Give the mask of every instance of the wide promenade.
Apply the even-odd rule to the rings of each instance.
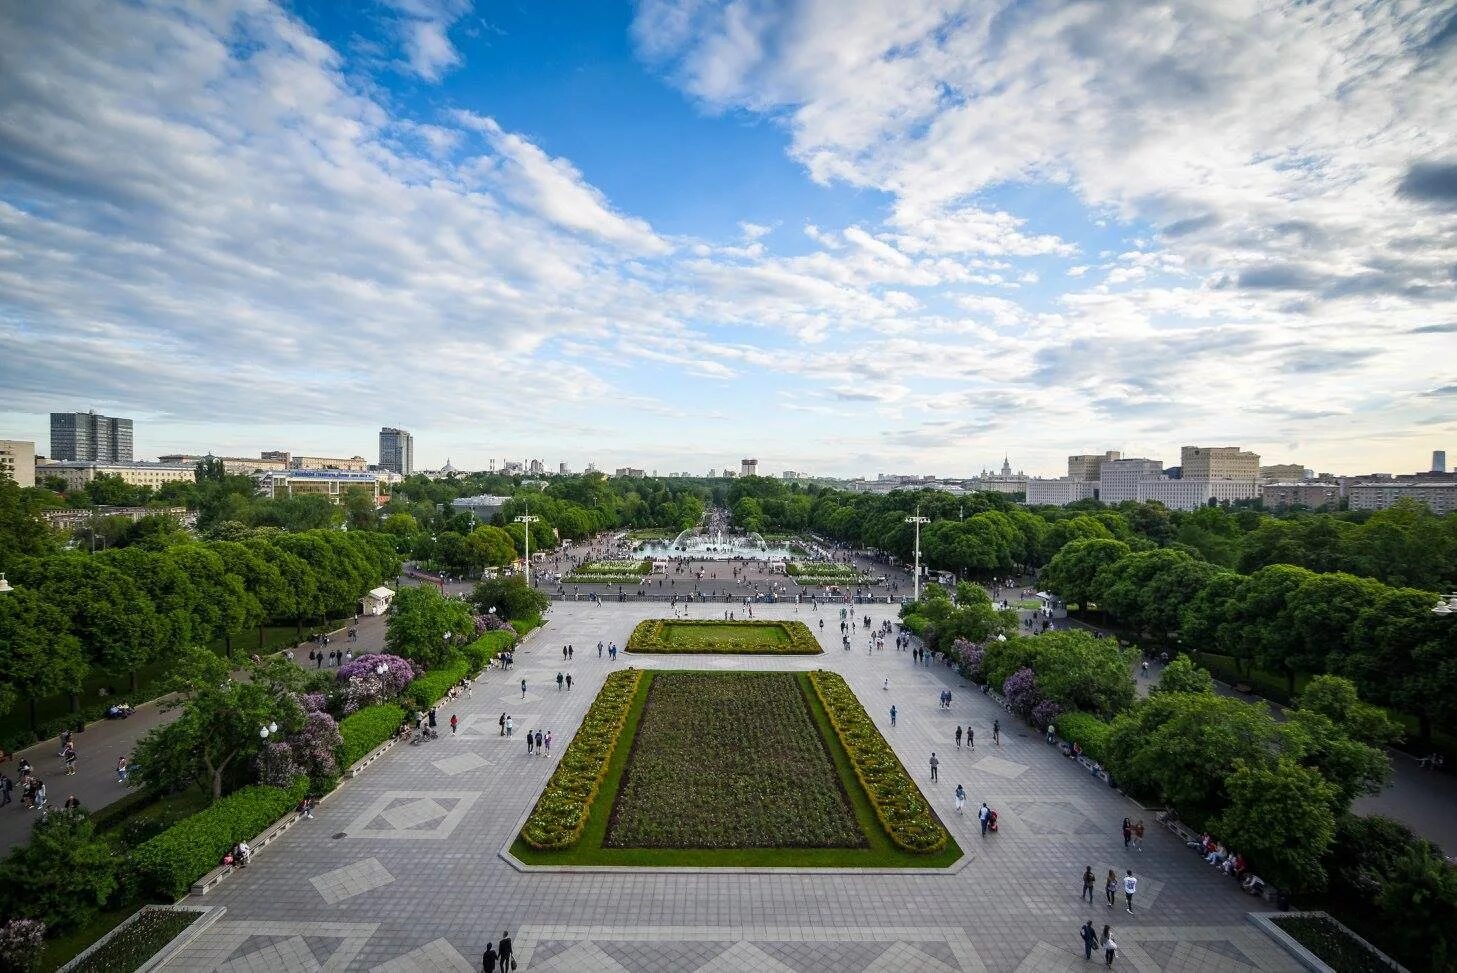
[[[943,667],[915,667],[909,653],[868,653],[865,629],[857,629],[849,653],[840,648],[838,608],[755,605],[756,617],[800,618],[821,634],[827,653],[813,657],[620,656],[615,664],[596,656],[598,640],[624,643],[638,619],[663,616],[664,604],[620,604],[558,603],[547,627],[529,637],[513,672],[491,672],[444,715],[442,739],[419,746],[399,745],[324,802],[314,820],[296,826],[209,895],[187,901],[227,907],[226,915],[168,965],[167,970],[476,970],[484,943],[510,930],[522,969],[577,971],[1037,971],[1087,969],[1076,934],[1083,920],[1112,924],[1120,949],[1117,965],[1148,971],[1296,970],[1244,917],[1260,905],[1154,825],[1153,816],[1090,777]],[[763,669],[829,668],[844,675],[972,858],[962,868],[934,875],[599,872],[520,872],[501,857],[608,671],[625,666]],[[1102,903],[1101,878],[1111,868],[1140,877],[1135,916]],[[1143,817],[1150,827],[1143,851],[1125,850],[1118,828],[1124,816]],[[1001,812],[1002,832],[983,840],[971,811],[985,800]],[[520,733],[537,728],[554,732],[551,757],[528,757]],[[1096,904],[1080,902],[1081,873],[1090,864],[1101,881]],[[956,751],[952,731],[957,723],[976,728],[976,751]],[[959,782],[969,791],[967,815],[952,813],[952,791]],[[509,740],[498,735],[500,715],[510,714],[518,733]],[[893,606],[856,606],[877,625]],[[928,760],[933,749],[941,759],[939,783],[929,782]],[[693,617],[721,617],[723,606],[692,607]],[[991,724],[1004,717],[1003,745],[992,745]],[[557,671],[573,674],[573,690],[557,690]],[[955,695],[950,711],[939,708],[937,696],[948,687]],[[452,712],[461,718],[458,737],[444,726]],[[560,656],[567,642],[575,649],[571,663]]]

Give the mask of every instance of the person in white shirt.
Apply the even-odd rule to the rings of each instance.
[[[1127,870],[1123,883],[1128,914],[1133,914],[1134,910],[1132,905],[1137,889],[1137,880],[1131,870]]]

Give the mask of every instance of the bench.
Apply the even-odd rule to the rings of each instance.
[[[265,846],[279,837],[300,820],[305,820],[297,810],[289,812],[249,843],[253,858]],[[193,894],[205,895],[231,873],[239,865],[220,865],[196,881],[190,888]]]
[[[1235,692],[1248,695],[1253,693],[1253,687],[1246,683],[1236,683],[1231,687]]]

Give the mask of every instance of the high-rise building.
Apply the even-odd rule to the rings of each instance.
[[[567,462],[563,461],[559,463],[558,470],[558,475],[564,476],[569,475],[570,471]]]
[[[1096,499],[1099,483],[1098,479],[1088,480],[1071,477],[1052,479],[1032,477],[1026,481],[1025,502],[1029,506],[1048,505],[1063,506],[1083,500]],[[1092,457],[1099,460],[1101,465],[1102,457]]]
[[[391,427],[382,427],[379,433],[379,465],[382,469],[389,470],[408,477],[413,471],[413,436],[407,430]]]
[[[1139,481],[1149,477],[1158,477],[1163,471],[1162,461],[1140,457],[1114,460],[1106,460],[1100,465],[1098,499],[1105,504],[1114,504],[1122,502],[1139,500]]]
[[[1431,472],[1442,473],[1446,473],[1446,454],[1445,450],[1433,450],[1432,457]]]
[[[1098,481],[1101,467],[1104,462],[1116,461],[1122,457],[1120,452],[1110,450],[1101,455],[1097,454],[1075,455],[1068,456],[1067,477],[1075,481]]]
[[[0,440],[0,478],[13,480],[22,488],[35,486],[35,456],[34,443],[29,441]]]
[[[544,475],[545,470],[543,462],[539,459],[531,459],[527,465],[528,475],[539,476]]]
[[[51,413],[50,454],[48,458],[54,461],[85,461],[109,463],[130,463],[133,459],[133,419],[108,417],[91,412]]]
[[[1236,447],[1210,447],[1184,446],[1181,450],[1181,478],[1186,479],[1223,479],[1256,480],[1259,476],[1259,455]]]
[[[745,477],[757,475],[757,466],[758,460],[746,458],[741,460],[740,475]]]

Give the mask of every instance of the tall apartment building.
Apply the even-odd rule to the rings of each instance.
[[[86,461],[108,463],[130,463],[133,459],[133,419],[110,417],[91,412],[50,413],[50,453],[48,458],[54,461]]]
[[[13,480],[22,488],[35,486],[35,458],[34,443],[29,441],[0,440],[0,478]]]
[[[1262,498],[1266,508],[1276,510],[1298,506],[1316,510],[1321,509],[1338,510],[1342,497],[1342,485],[1336,482],[1309,480],[1300,481],[1267,483],[1262,487]]]
[[[1146,478],[1156,478],[1163,472],[1163,464],[1160,460],[1143,458],[1126,458],[1128,459],[1106,460],[1100,464],[1098,483],[1098,499],[1105,504],[1114,504],[1122,502],[1139,500],[1139,482]]]
[[[407,430],[391,427],[382,427],[379,433],[379,467],[407,476],[413,472],[413,436]]]
[[[1108,451],[1103,454],[1074,455],[1068,456],[1067,477],[1072,480],[1079,481],[1098,481],[1102,463],[1120,460],[1122,454],[1118,451]]]
[[[757,475],[757,469],[758,459],[747,458],[741,460],[740,475],[745,477]]]
[[[1210,447],[1184,446],[1181,450],[1182,479],[1225,479],[1258,480],[1260,470],[1258,454],[1235,447]]]
[[[1447,462],[1445,450],[1434,450],[1432,454],[1431,472],[1445,473]]]

